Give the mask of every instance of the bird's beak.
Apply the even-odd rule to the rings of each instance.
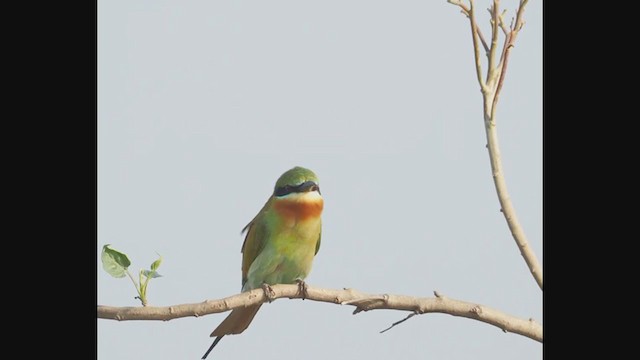
[[[296,187],[299,192],[306,192],[317,191],[320,193],[319,185],[316,182],[312,181],[308,181],[306,182],[301,184]]]

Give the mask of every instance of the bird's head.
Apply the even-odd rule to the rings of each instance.
[[[299,197],[308,193],[317,192],[317,194],[313,194],[313,196],[320,195],[319,181],[315,173],[308,169],[301,167],[294,167],[281,175],[277,181],[273,193],[274,197],[278,198],[293,197],[291,198]]]
[[[318,219],[322,212],[324,203],[320,191],[318,179],[314,172],[308,169],[300,167],[294,167],[280,176],[275,185],[273,196],[273,202],[275,210],[280,216],[293,222],[302,221],[309,219]]]

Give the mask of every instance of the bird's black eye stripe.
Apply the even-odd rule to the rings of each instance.
[[[284,196],[293,192],[293,188],[291,186],[287,185],[286,186],[280,187],[275,190],[274,195],[280,197],[280,196]]]
[[[306,182],[295,186],[287,185],[276,188],[273,194],[278,197],[284,196],[288,194],[296,192],[319,191],[319,186],[315,183],[311,181]]]

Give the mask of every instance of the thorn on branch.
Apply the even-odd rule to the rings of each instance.
[[[405,318],[394,323],[389,327],[379,332],[382,333],[383,333],[389,330],[397,325],[402,323],[412,317],[419,314],[419,312],[418,311],[414,311],[406,317]]]
[[[434,290],[434,296],[436,296],[438,298],[444,298],[444,295],[439,292],[436,290]]]

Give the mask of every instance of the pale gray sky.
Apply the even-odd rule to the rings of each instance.
[[[263,206],[280,174],[297,164],[316,171],[325,201],[322,244],[307,282],[312,286],[335,288],[351,287],[365,292],[431,296],[435,289],[452,298],[483,304],[520,317],[542,320],[542,294],[525,265],[501,215],[491,176],[481,113],[481,97],[475,76],[468,20],[444,0],[362,1],[110,1],[98,1],[98,303],[117,306],[139,306],[131,280],[112,278],[101,269],[99,250],[107,242],[130,256],[133,272],[146,267],[161,253],[165,259],[159,271],[164,276],[149,285],[150,304],[161,306],[197,302],[234,295],[241,288],[241,230]],[[378,332],[407,315],[401,311],[374,311],[351,316],[352,307],[298,300],[279,300],[263,307],[245,333],[224,338],[208,359],[278,359],[295,356],[307,359],[541,359],[542,344],[476,321],[439,314],[420,315],[385,333]],[[509,191],[533,248],[542,262],[542,2],[531,1],[512,56],[498,111],[498,128]],[[199,359],[211,343],[210,333],[228,313],[163,322],[98,320],[98,358],[102,360],[155,359]],[[487,1],[477,1],[484,31],[488,35]],[[517,1],[504,1],[511,17]]]

